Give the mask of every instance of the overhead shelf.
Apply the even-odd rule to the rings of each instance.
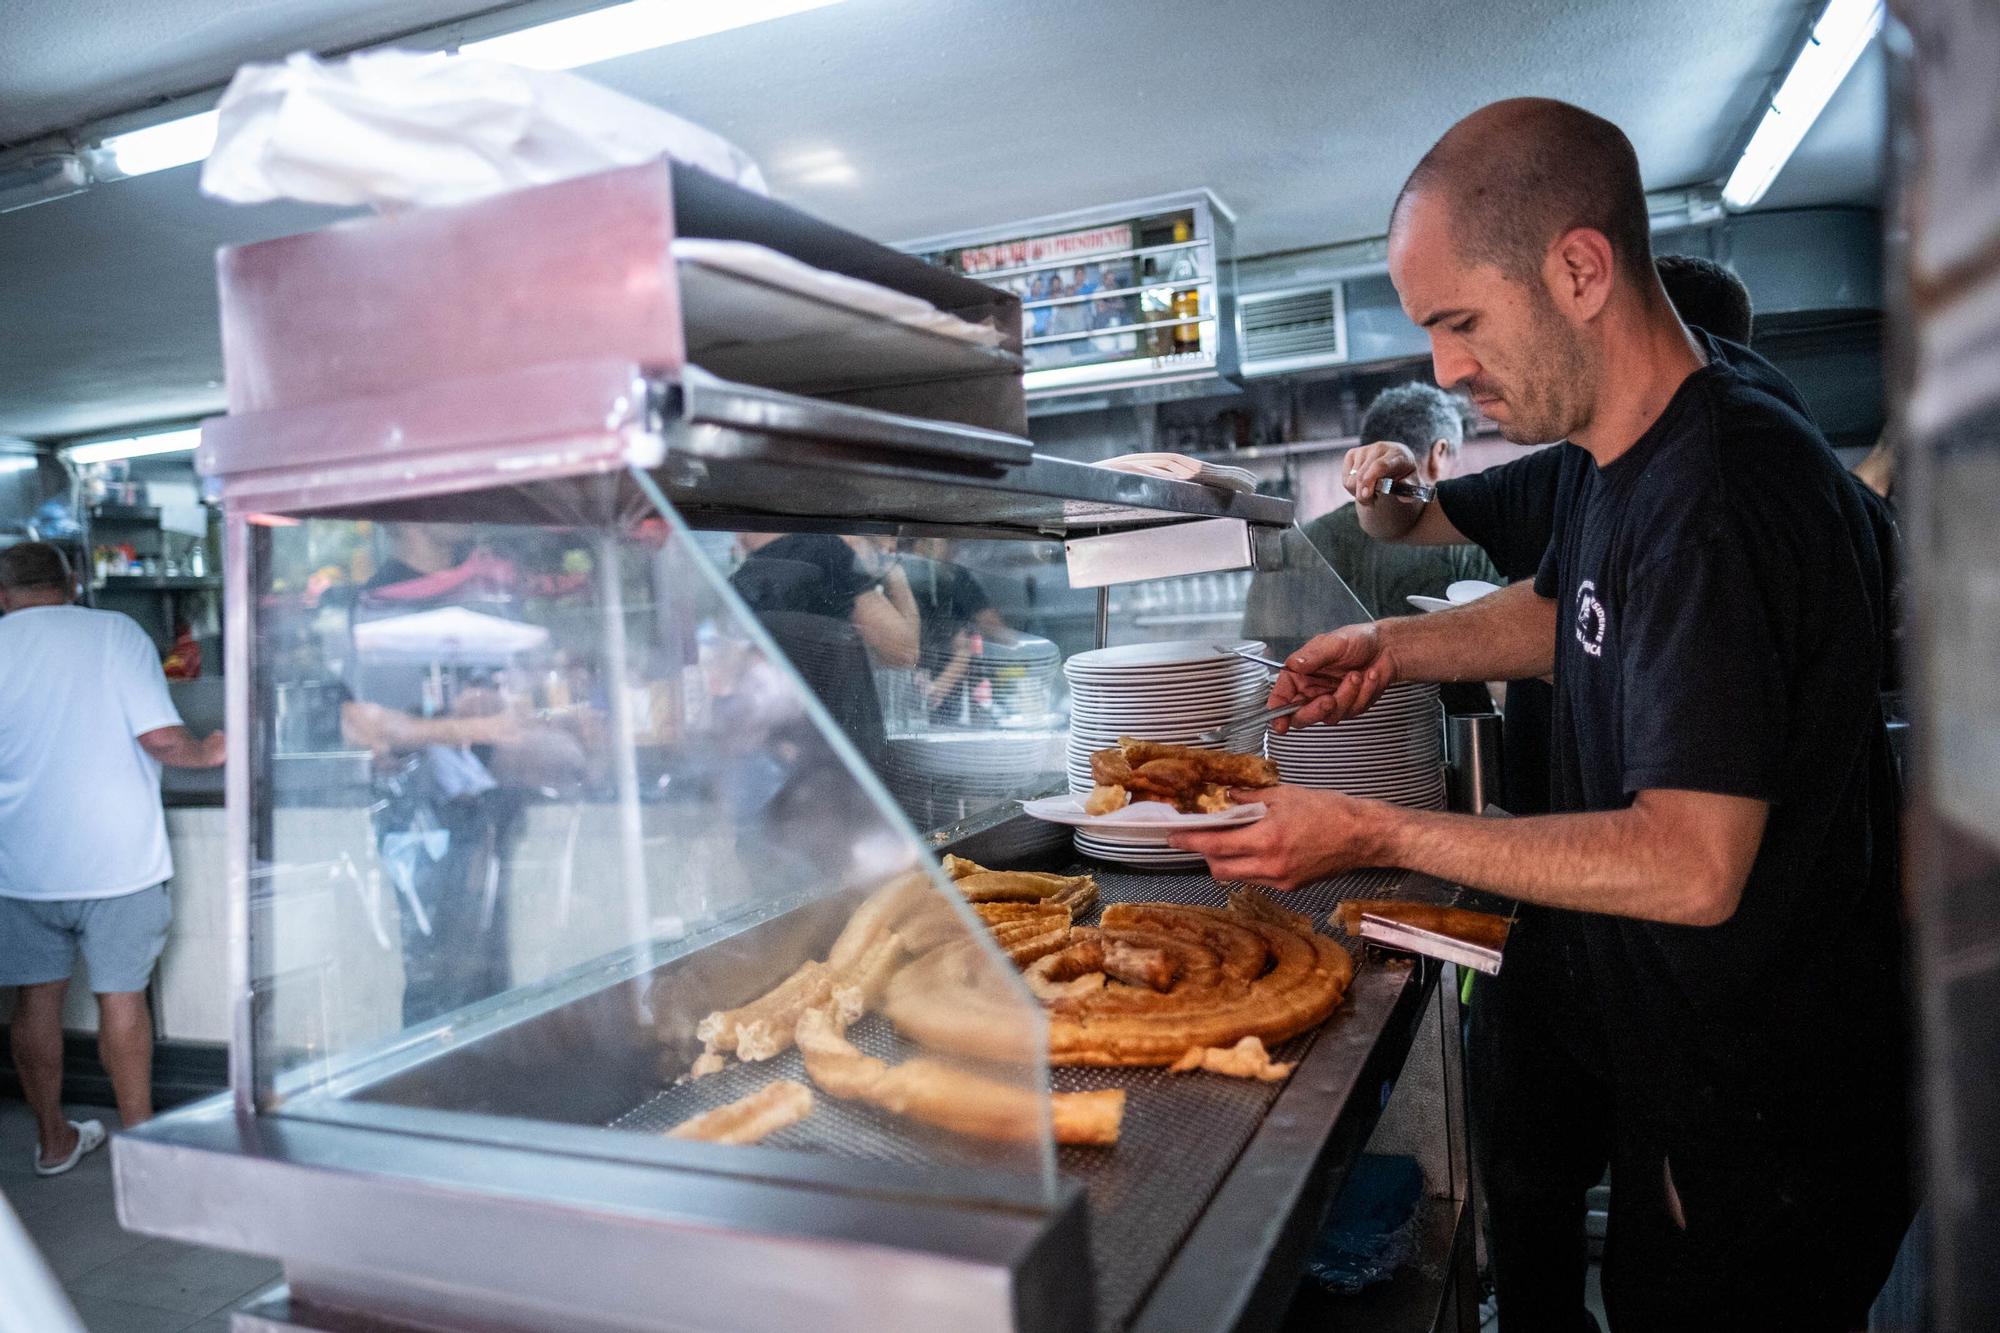
[[[990,375],[1017,376],[1023,369],[1022,357],[995,344],[999,336],[981,326],[954,320],[968,334],[987,333],[993,341],[949,335],[715,264],[676,256],[688,360],[727,380],[803,393],[828,394]]]

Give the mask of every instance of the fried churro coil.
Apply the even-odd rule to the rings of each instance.
[[[1293,1071],[1294,1063],[1273,1062],[1262,1041],[1254,1036],[1246,1036],[1233,1046],[1226,1048],[1191,1048],[1167,1069],[1171,1073],[1202,1071],[1233,1077],[1271,1082],[1284,1080]]]
[[[1116,905],[1104,914],[1103,941],[1137,943],[1121,936],[1125,929],[1182,937],[1196,948],[1181,951],[1182,975],[1164,992],[1136,985],[1108,986],[1089,994],[1050,1003],[1051,1063],[1078,1065],[1172,1064],[1192,1049],[1233,1046],[1249,1035],[1271,1044],[1322,1022],[1338,1003],[1352,977],[1352,962],[1339,944],[1315,931],[1309,919],[1282,909],[1259,893],[1238,891],[1227,910],[1160,904]]]
[[[1102,990],[1108,980],[1103,972],[1088,972],[1063,981],[1049,980],[1037,975],[1031,968],[1022,975],[1032,995],[1046,1004],[1052,1004],[1059,1001],[1077,999]]]
[[[741,1099],[683,1121],[666,1132],[668,1137],[724,1144],[753,1144],[773,1133],[803,1120],[813,1109],[813,1093],[804,1085],[790,1080],[778,1080]]]

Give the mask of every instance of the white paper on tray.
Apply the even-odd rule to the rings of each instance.
[[[324,61],[300,52],[280,64],[249,64],[240,68],[221,101],[216,145],[202,169],[203,192],[238,204],[287,200],[384,209],[461,203],[502,192],[668,156],[760,193],[768,192],[755,162],[728,141],[679,117],[566,72],[532,70],[478,58],[387,50]]]
[[[696,264],[790,291],[836,306],[864,312],[896,323],[983,346],[998,346],[1003,337],[996,329],[947,314],[922,299],[847,275],[821,270],[785,254],[751,242],[684,237],[675,239],[672,252],[677,262]]]
[[[1179,453],[1133,453],[1098,462],[1096,466],[1135,474],[1196,483],[1240,493],[1253,493],[1256,488],[1256,476],[1246,468],[1208,463]]]

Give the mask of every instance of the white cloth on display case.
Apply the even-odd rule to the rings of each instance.
[[[527,69],[487,59],[385,49],[325,62],[301,52],[281,63],[241,66],[221,100],[216,144],[202,167],[203,193],[240,204],[285,200],[383,210],[452,204],[668,156],[759,193],[768,192],[755,161],[726,140],[681,118],[570,73]]]

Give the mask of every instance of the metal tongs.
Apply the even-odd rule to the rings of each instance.
[[[1266,724],[1279,718],[1288,717],[1297,712],[1309,701],[1302,702],[1276,708],[1269,708],[1234,718],[1219,728],[1201,733],[1194,738],[1196,744],[1210,743],[1219,744],[1224,740],[1226,733],[1260,721]],[[1237,657],[1257,663],[1275,671],[1283,671],[1285,664],[1244,649],[1215,645],[1217,654]]]
[[[1434,488],[1405,478],[1384,478],[1379,479],[1374,489],[1377,495],[1412,499],[1420,503],[1427,503],[1434,498]]]

